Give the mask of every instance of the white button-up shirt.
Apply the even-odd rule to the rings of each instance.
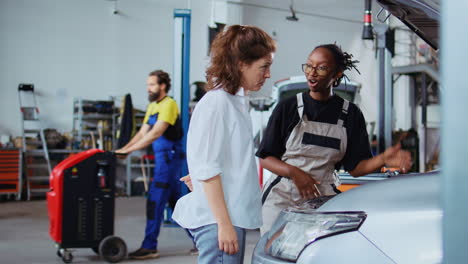
[[[259,228],[262,224],[261,215],[261,194],[254,154],[251,119],[248,110],[248,97],[244,95],[244,91],[241,87],[239,91],[235,96],[221,89],[217,89],[207,92],[197,104],[191,118],[187,141],[187,157],[189,172],[191,176],[193,187],[193,191],[179,199],[172,216],[175,221],[183,227],[192,229],[210,224],[217,223],[210,208],[201,181],[220,175],[226,204],[233,226],[249,229]]]

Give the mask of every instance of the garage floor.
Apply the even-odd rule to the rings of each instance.
[[[46,200],[40,200],[24,202],[0,202],[0,263],[18,264],[31,263],[63,263],[61,259],[56,256],[56,248],[48,233],[49,227]],[[143,237],[145,220],[144,214],[145,210],[145,199],[141,197],[118,197],[116,201],[116,223],[115,234],[125,240],[129,251],[135,250],[140,244]],[[197,257],[188,254],[193,244],[183,229],[176,227],[163,227],[159,239],[159,250],[162,256],[157,260],[148,260],[142,261],[126,260],[119,263],[172,263],[183,264],[197,263]],[[108,263],[101,259],[90,249],[76,249],[73,253],[73,263]],[[259,237],[259,231],[248,231],[245,263],[249,263],[253,249]]]

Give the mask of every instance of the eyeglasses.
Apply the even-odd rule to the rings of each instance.
[[[318,75],[326,75],[328,72],[329,68],[326,66],[320,65],[322,66],[316,66],[314,67],[308,64],[302,64],[302,71],[307,74],[311,73],[313,69],[315,70]]]

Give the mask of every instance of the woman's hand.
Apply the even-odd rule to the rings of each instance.
[[[289,176],[293,181],[297,188],[302,198],[307,199],[311,199],[316,197],[320,197],[321,195],[316,185],[317,184],[319,184],[319,182],[315,181],[312,177],[297,167],[291,166]]]
[[[222,187],[221,177],[218,173],[215,177],[202,181],[202,185],[209,204],[212,212],[218,224],[218,241],[219,249],[229,254],[233,254],[239,251],[239,247],[237,238],[237,234],[231,221],[224,198],[223,185]]]
[[[309,199],[321,196],[321,195],[315,184],[321,184],[316,181],[308,174],[302,170],[283,161],[273,156],[269,156],[263,159],[260,159],[260,163],[262,167],[278,175],[284,176],[289,178],[293,181],[297,188],[302,198]]]
[[[385,166],[390,167],[397,167],[401,169],[402,173],[405,173],[411,168],[412,164],[411,153],[408,151],[401,149],[401,144],[397,144],[397,145],[391,147],[385,150],[383,154],[383,159]]]
[[[184,183],[188,188],[191,191],[193,191],[193,187],[191,179],[190,174],[189,174],[185,176],[180,178],[180,181],[184,182]]]
[[[237,237],[237,234],[233,225],[229,223],[230,224],[218,224],[218,239],[219,249],[225,252],[230,255],[232,255],[238,252],[239,248]]]

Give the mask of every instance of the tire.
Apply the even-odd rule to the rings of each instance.
[[[91,248],[93,252],[95,252],[98,256],[99,254],[99,246],[95,247],[93,247]]]
[[[106,260],[107,262],[114,263],[118,262],[124,259],[127,255],[127,247],[124,241],[120,238],[116,236],[108,236],[101,241],[99,245],[99,250],[100,256]]]
[[[66,263],[71,263],[73,259],[73,257],[72,253],[68,251],[64,251],[62,258],[63,262]]]

